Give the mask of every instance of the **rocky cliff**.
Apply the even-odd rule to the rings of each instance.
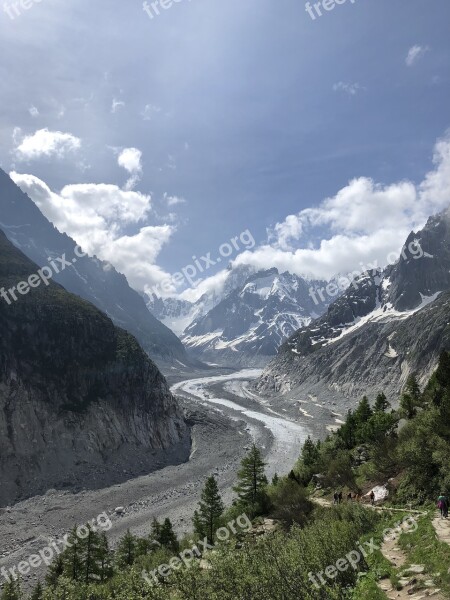
[[[51,487],[94,488],[121,481],[164,465],[187,460],[190,449],[190,435],[182,413],[158,369],[129,333],[114,326],[111,320],[91,304],[69,293],[58,284],[52,283],[47,287],[43,283],[23,296],[16,292],[17,301],[12,301],[10,293],[0,298],[0,482],[0,506],[20,498],[44,492]],[[8,290],[38,272],[38,267],[8,241],[0,230],[0,290]]]
[[[111,318],[116,325],[128,331],[137,338],[143,348],[158,364],[175,363],[189,364],[189,359],[181,342],[171,330],[150,314],[141,295],[130,287],[125,276],[117,271],[110,263],[86,255],[78,258],[77,262],[58,272],[54,271],[54,279],[69,291],[92,303]],[[12,243],[17,247],[31,260],[41,266],[48,265],[48,257],[56,259],[65,255],[69,261],[74,257],[75,240],[57,230],[43,215],[33,201],[16,186],[9,176],[0,169],[0,227]]]
[[[336,403],[348,409],[364,394],[373,395],[382,389],[395,403],[409,373],[415,372],[424,384],[436,366],[441,350],[450,348],[450,218],[447,211],[431,218],[423,230],[408,237],[398,261],[385,269],[363,274],[328,309],[326,314],[295,333],[281,348],[276,358],[269,364],[255,385],[259,393],[271,395],[277,394],[280,401],[291,403],[313,398],[325,404]]]

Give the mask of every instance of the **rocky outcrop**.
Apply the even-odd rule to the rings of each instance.
[[[53,278],[66,289],[93,304],[112,319],[115,325],[128,331],[137,338],[143,348],[158,364],[173,363],[179,361],[184,364],[191,364],[181,341],[173,332],[149,312],[141,295],[130,287],[125,276],[117,271],[110,263],[86,255],[82,257],[78,256],[77,261],[59,272],[54,271]],[[5,233],[10,241],[17,247],[31,260],[41,266],[48,265],[48,257],[55,259],[64,255],[70,262],[75,256],[76,241],[57,230],[44,216],[32,200],[17,187],[7,174],[0,169],[0,227]]]
[[[282,400],[295,402],[310,395],[328,404],[336,402],[348,408],[348,400],[356,401],[364,394],[373,395],[382,389],[395,403],[408,375],[414,372],[424,384],[435,368],[441,351],[450,348],[450,220],[448,211],[430,218],[424,230],[410,235],[396,264],[385,269],[366,273],[354,281],[347,291],[330,306],[326,314],[295,333],[280,349],[277,356],[267,367],[255,385],[260,394],[278,394]]]
[[[92,305],[52,282],[48,287],[42,284],[25,295],[16,294],[17,302],[0,297],[0,482],[0,505],[43,492],[52,487],[95,488],[121,481],[168,464],[187,460],[190,449],[190,434],[182,413],[159,370],[129,333],[114,326],[111,320]],[[36,273],[38,268],[8,241],[0,231],[0,288],[7,290]]]
[[[185,330],[182,340],[189,350],[196,353],[204,360],[237,367],[244,366],[263,366],[276,354],[278,347],[300,327],[309,323],[326,309],[329,302],[314,298],[313,292],[325,282],[308,281],[296,275],[287,272],[280,274],[276,268],[265,271],[261,271],[248,277],[243,284],[229,294],[206,314],[199,317]]]

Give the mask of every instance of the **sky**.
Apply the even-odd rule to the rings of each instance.
[[[145,11],[141,0],[39,0],[21,0],[0,5],[0,166],[25,190],[49,219],[91,253],[115,265],[139,292],[160,286],[162,295],[180,295],[191,300],[223,283],[225,265],[248,264],[259,269],[274,267],[324,279],[376,260],[383,266],[391,252],[399,251],[408,233],[421,227],[428,216],[450,205],[450,3],[446,0],[345,0],[320,16],[302,0],[164,0]],[[186,279],[171,277],[197,260],[206,267],[194,289]]]

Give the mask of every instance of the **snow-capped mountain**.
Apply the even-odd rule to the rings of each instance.
[[[410,372],[417,372],[419,379],[426,380],[436,365],[440,352],[450,345],[450,213],[446,211],[429,219],[424,229],[417,233],[411,233],[406,241],[398,262],[384,269],[365,273],[355,280],[341,297],[332,303],[322,317],[301,328],[282,345],[276,358],[269,364],[256,385],[260,392],[279,393],[293,400],[310,394],[328,400],[346,397],[358,398],[372,390],[384,389],[394,399]]]
[[[176,335],[181,336],[190,324],[205,315],[225,298],[230,293],[245,282],[249,275],[254,272],[253,268],[247,265],[242,265],[235,267],[229,266],[222,286],[202,295],[197,301],[193,302],[174,297],[159,297],[154,294],[144,296],[148,310],[158,319],[174,332]]]
[[[312,282],[287,272],[280,274],[276,268],[254,274],[247,278],[243,285],[234,290],[206,314],[196,319],[185,331],[182,339],[186,347],[206,360],[232,365],[241,364],[265,364],[276,352],[281,343],[300,327],[309,323],[326,309],[327,302],[319,299],[316,303],[311,292],[324,285],[324,282]]]

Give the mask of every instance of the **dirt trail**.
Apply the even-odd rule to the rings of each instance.
[[[439,540],[450,545],[450,518],[442,518],[438,512],[432,522],[433,526],[435,529]]]
[[[411,565],[406,569],[402,570],[402,568],[407,562],[407,556],[403,550],[398,546],[399,538],[402,532],[396,532],[384,540],[381,549],[383,555],[398,571],[400,568],[400,578],[399,582],[402,589],[398,590],[394,587],[389,579],[384,579],[378,582],[378,586],[389,600],[420,600],[430,598],[434,600],[446,600],[435,586],[433,581],[425,578],[422,574],[425,570],[424,565]],[[443,541],[450,544],[450,520],[441,519],[439,516],[432,521],[438,533],[438,537]],[[386,507],[363,505],[369,508],[379,511],[384,511],[413,513],[420,517],[428,514],[421,511],[396,509]],[[313,498],[314,502],[319,505],[325,507],[330,507],[334,503],[324,498]],[[425,586],[425,588],[418,591],[416,589],[419,582],[421,582],[421,587]],[[407,529],[408,525],[404,524],[403,528]]]
[[[379,588],[383,591],[390,600],[407,600],[405,599],[419,600],[429,598],[436,600],[444,600],[444,598],[435,586],[433,581],[422,576],[426,568],[422,565],[411,565],[406,569],[402,569],[408,560],[404,551],[400,548],[398,543],[401,532],[396,532],[384,540],[381,551],[385,558],[398,570],[400,577],[399,582],[401,589],[399,590],[393,586],[390,579],[381,580],[378,584]],[[416,591],[418,587],[425,588]]]

